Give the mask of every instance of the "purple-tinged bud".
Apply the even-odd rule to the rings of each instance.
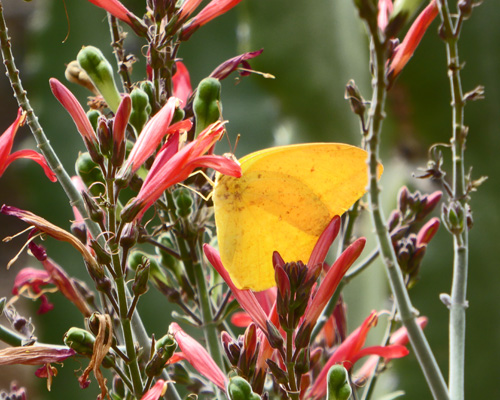
[[[468,19],[471,15],[474,4],[472,0],[459,0],[458,5],[459,12],[460,16],[464,19]]]
[[[284,340],[281,334],[274,324],[268,320],[266,321],[267,331],[267,338],[272,348],[277,349],[282,349],[283,347]]]
[[[301,349],[298,356],[296,360],[295,368],[295,372],[298,374],[305,374],[310,371],[310,351],[309,347],[306,347]]]
[[[99,148],[101,153],[108,158],[110,158],[112,153],[113,143],[112,131],[111,122],[105,116],[101,115],[98,119],[97,124],[97,132],[96,132],[99,144]]]
[[[134,282],[132,285],[132,291],[135,296],[139,296],[147,292],[148,290],[149,268],[149,262],[146,262],[145,264],[138,267],[136,271]]]
[[[283,267],[284,266],[277,265],[275,268],[275,280],[277,285],[278,291],[278,295],[281,296],[284,301],[289,301],[291,292],[291,286],[289,278]]]
[[[399,211],[397,210],[393,210],[388,219],[387,225],[388,229],[388,230],[392,235],[392,231],[397,228],[401,220],[401,215]]]
[[[251,323],[246,330],[244,336],[244,345],[245,349],[248,353],[252,355],[255,354],[257,347],[258,343],[257,332],[257,326],[253,323]]]
[[[428,214],[429,213],[435,209],[442,197],[442,192],[440,191],[435,191],[427,196],[425,207]]]
[[[283,258],[281,256],[277,251],[274,251],[273,254],[272,258],[272,262],[275,269],[278,266],[284,266],[285,262]]]
[[[403,186],[400,190],[398,194],[398,209],[401,213],[404,216],[408,207],[408,200],[411,195],[407,187]]]
[[[126,223],[122,231],[120,238],[120,245],[124,248],[129,249],[136,244],[136,243],[138,239],[138,228],[136,224],[132,223]]]
[[[265,361],[268,365],[273,376],[279,384],[283,385],[287,385],[288,383],[288,376],[287,372],[283,371],[279,366],[277,363],[270,359],[269,359]]]
[[[111,260],[111,255],[105,250],[104,250],[96,240],[91,239],[90,241],[90,245],[93,250],[94,250],[98,263],[104,265],[110,264],[112,259]]]
[[[104,219],[104,213],[102,209],[96,204],[94,200],[86,191],[82,191],[81,194],[84,201],[84,203],[88,213],[91,220],[98,223],[102,222]],[[84,242],[82,243],[86,243],[86,237]]]
[[[365,101],[360,92],[359,89],[355,83],[354,80],[350,80],[346,86],[345,91],[344,97],[349,103],[351,109],[353,113],[363,117],[366,111]]]

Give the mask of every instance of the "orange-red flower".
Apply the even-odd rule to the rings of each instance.
[[[168,383],[166,381],[159,379],[153,387],[146,392],[141,398],[141,400],[158,400],[159,398],[165,394],[167,387]]]
[[[348,336],[344,342],[339,346],[331,356],[316,379],[309,392],[307,398],[312,399],[320,399],[326,395],[327,382],[326,380],[328,372],[331,366],[341,363],[349,371],[356,361],[365,356],[373,354],[386,358],[386,359],[399,358],[406,356],[409,352],[403,345],[374,346],[363,348],[368,333],[371,328],[376,325],[378,319],[376,311],[373,311],[358,328]]]
[[[55,175],[49,167],[44,157],[36,151],[27,149],[18,151],[11,153],[14,139],[18,129],[24,122],[25,116],[23,113],[21,108],[19,108],[17,117],[13,124],[0,136],[0,176],[2,176],[8,166],[15,160],[21,158],[31,159],[39,164],[43,168],[46,175],[53,183],[57,180]]]
[[[225,157],[211,154],[207,154],[221,137],[224,131],[223,123],[217,122],[203,130],[196,139],[179,149],[180,143],[178,131],[171,135],[168,140],[158,153],[152,166],[136,198],[126,206],[122,213],[122,217],[126,222],[141,218],[143,214],[162,194],[168,188],[187,179],[194,169],[200,167],[212,168],[223,174],[237,177],[241,176],[241,169],[238,163]]]
[[[225,13],[238,4],[242,0],[213,0],[205,7],[193,18],[184,26],[180,36],[181,40],[187,40],[195,30],[209,22],[215,18]],[[191,7],[191,6],[196,6],[200,3],[197,1],[188,1],[187,3],[190,5],[189,12],[193,12],[195,7]]]
[[[189,97],[192,93],[192,89],[189,72],[185,65],[182,62],[178,61],[176,63],[176,71],[172,78],[173,88],[173,95],[181,101],[181,107],[184,107]]]
[[[420,42],[429,26],[438,14],[439,10],[435,0],[432,0],[429,4],[414,21],[401,44],[397,46],[391,58],[387,73],[387,76],[390,83],[395,79],[413,55]]]
[[[168,129],[179,101],[176,97],[170,97],[166,104],[150,119],[141,132],[130,153],[122,169],[123,173],[129,173],[127,172],[135,173],[141,166],[154,152],[161,142],[164,137],[169,133]]]
[[[127,9],[120,1],[116,0],[88,0],[93,4],[105,10],[112,15],[126,23],[132,27],[136,33],[141,34],[145,32],[146,28],[139,18]]]
[[[176,360],[185,359],[203,376],[207,378],[221,389],[225,389],[227,378],[219,367],[208,353],[203,346],[199,344],[196,340],[183,331],[181,327],[175,322],[170,325],[169,331],[174,337],[182,352],[181,356],[177,353]]]

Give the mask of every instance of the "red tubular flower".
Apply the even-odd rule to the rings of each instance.
[[[122,98],[122,100],[117,110],[113,123],[113,140],[115,145],[115,149],[119,147],[124,141],[126,128],[128,123],[132,108],[131,97],[126,93]]]
[[[141,398],[141,400],[157,400],[165,394],[168,384],[166,381],[159,379],[153,387],[146,392]]]
[[[362,357],[371,354],[375,354],[388,359],[405,357],[409,352],[403,345],[375,346],[363,348],[368,332],[378,322],[377,314],[374,310],[362,324],[362,325],[349,335],[346,339],[336,350],[329,359],[316,379],[315,382],[311,388],[307,398],[312,399],[318,399],[324,397],[326,393],[327,384],[326,379],[330,367],[336,364],[342,363],[347,370],[350,370],[356,361]]]
[[[225,13],[238,4],[242,0],[213,0],[205,7],[193,18],[184,26],[180,36],[180,40],[184,40],[188,39],[195,30],[209,22],[215,18]]]
[[[237,288],[232,281],[228,273],[222,264],[219,253],[214,248],[207,244],[204,244],[203,249],[208,260],[227,284],[231,290],[233,295],[237,300],[240,305],[248,314],[256,325],[265,332],[267,332],[267,324],[266,326],[267,317],[253,292],[249,290],[242,290]]]
[[[388,81],[392,83],[413,55],[424,34],[431,23],[438,14],[438,7],[435,0],[432,0],[429,4],[414,21],[401,44],[397,46],[390,61],[389,67],[387,73]]]
[[[126,23],[132,27],[136,33],[141,34],[145,27],[137,16],[136,16],[125,7],[120,1],[116,0],[88,0],[93,4],[105,10],[112,15]]]
[[[355,374],[354,380],[359,383],[363,382],[370,377],[373,373],[377,365],[378,361],[380,357],[377,355],[371,355],[368,359],[362,366]],[[408,332],[404,326],[397,330],[391,335],[390,340],[390,344],[395,345],[399,345],[406,346],[409,342]],[[423,316],[418,318],[417,319],[417,323],[422,329],[426,326],[428,321],[427,317]],[[384,359],[384,362],[386,362],[390,359]]]
[[[204,0],[185,0],[181,7],[179,11],[179,20],[186,20],[195,10],[201,3]]]
[[[182,62],[178,61],[176,64],[176,71],[172,78],[173,86],[173,96],[177,98],[181,101],[181,107],[185,106],[189,97],[192,93],[192,89],[189,72],[186,67]]]
[[[426,246],[438,231],[440,224],[440,218],[434,217],[427,222],[419,231],[417,237],[417,247]]]
[[[182,352],[184,357],[200,374],[208,379],[224,391],[225,389],[227,378],[203,346],[202,346],[193,338],[184,332],[180,326],[176,323],[171,323],[169,330],[174,337]]]
[[[55,291],[52,289],[42,289],[43,286],[49,285],[52,281],[50,274],[46,271],[38,270],[34,268],[28,267],[20,270],[16,276],[11,294],[18,296],[22,295],[29,298],[34,299],[40,298],[41,302],[42,302],[37,312],[38,314],[42,314],[46,313],[54,308],[53,304],[49,302],[45,293]]]
[[[166,104],[162,107],[163,108],[150,119],[140,134],[129,155],[122,169],[123,174],[127,173],[129,169],[134,174],[141,166],[154,152],[161,142],[164,137],[169,133],[168,129],[179,100],[174,97],[170,97]]]
[[[49,83],[52,91],[54,95],[70,115],[73,120],[87,147],[90,145],[97,147],[97,137],[93,128],[84,110],[74,95],[61,82],[54,78],[50,78]]]
[[[44,157],[36,151],[27,149],[18,151],[11,153],[14,139],[18,129],[24,122],[25,116],[22,112],[22,108],[19,108],[17,117],[13,124],[0,136],[0,176],[2,176],[8,166],[15,160],[21,158],[31,159],[39,164],[43,168],[46,175],[53,183],[58,179],[49,167]]]
[[[238,163],[222,156],[206,154],[222,136],[224,129],[223,124],[216,122],[201,132],[197,138],[179,150],[179,132],[173,134],[159,152],[137,196],[124,210],[122,214],[125,220],[140,219],[145,211],[159,198],[166,189],[188,178],[195,168],[202,167],[212,168],[223,174],[237,177],[241,176],[241,169]]]
[[[328,271],[321,283],[314,296],[308,305],[304,315],[302,323],[304,327],[307,326],[313,327],[324,308],[334,293],[338,285],[345,274],[352,264],[359,256],[364,248],[366,242],[366,238],[359,238],[346,249]]]

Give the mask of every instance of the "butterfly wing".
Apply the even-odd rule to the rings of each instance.
[[[285,261],[307,261],[318,238],[334,215],[341,215],[358,199],[363,195],[368,182],[366,161],[367,153],[359,148],[343,144],[327,143],[317,143],[277,147],[253,153],[241,159],[242,178],[219,176],[214,191],[214,204],[219,246],[222,261],[236,286],[243,289],[248,288],[259,291],[275,285],[272,258],[273,251],[278,251]]]

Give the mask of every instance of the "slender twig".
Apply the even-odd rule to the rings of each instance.
[[[407,330],[411,343],[432,393],[435,399],[444,400],[449,398],[447,387],[444,379],[422,330],[416,322],[416,316],[403,280],[402,272],[399,267],[390,236],[385,223],[380,196],[380,189],[378,185],[379,144],[382,125],[387,87],[385,72],[387,45],[386,41],[380,38],[377,25],[373,21],[366,24],[371,37],[371,48],[373,73],[372,82],[373,93],[369,115],[369,130],[367,141],[369,176],[369,197],[372,220],[375,227],[381,255],[386,269],[401,319]]]
[[[10,330],[1,325],[0,326],[0,341],[1,341],[12,346],[21,346],[25,338],[17,333]]]
[[[108,13],[108,23],[110,27],[110,31],[112,38],[112,42],[111,44],[114,50],[115,56],[118,66],[118,70],[122,83],[122,87],[126,92],[130,92],[131,85],[131,81],[126,63],[125,56],[125,52],[123,46],[123,41],[124,37],[121,28],[118,24],[117,20],[112,14]]]
[[[376,248],[367,256],[360,262],[353,267],[351,267],[344,277],[344,281],[347,283],[355,277],[357,276],[367,268],[376,260],[379,255],[379,250],[380,249]]]
[[[461,223],[462,230],[453,233],[454,251],[452,286],[449,307],[450,311],[449,332],[449,384],[450,397],[454,400],[464,400],[464,390],[465,340],[467,302],[466,297],[468,266],[468,233],[467,220],[468,198],[466,188],[464,158],[467,127],[464,126],[464,112],[465,102],[462,90],[460,74],[461,66],[458,51],[458,41],[463,19],[460,16],[454,29],[446,0],[437,0],[442,23],[443,38],[446,46],[447,62],[451,93],[452,117],[452,135],[451,142],[453,166],[452,197],[451,201],[459,204],[463,211]]]

